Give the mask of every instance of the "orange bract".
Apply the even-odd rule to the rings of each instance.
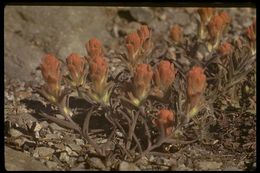
[[[81,57],[78,54],[74,53],[73,53],[69,56],[68,56],[66,60],[68,69],[69,69],[72,79],[72,80],[76,82],[81,79],[84,74],[85,64],[85,59]]]
[[[91,58],[92,57],[99,56],[103,56],[102,44],[101,43],[98,39],[94,38],[92,38],[86,45],[86,47],[87,51]]]
[[[230,55],[233,51],[233,48],[231,44],[227,42],[224,43],[219,47],[218,52],[224,56],[226,55]]]
[[[194,67],[188,72],[187,77],[188,86],[187,91],[189,96],[193,96],[198,94],[202,94],[203,93],[206,86],[206,76],[204,74],[204,70],[200,67]]]
[[[176,24],[177,25],[174,25],[171,29],[171,37],[173,41],[177,42],[181,42],[182,40],[183,34],[183,30],[180,26]]]
[[[157,67],[154,74],[155,82],[155,83],[161,90],[166,91],[173,82],[175,78],[175,73],[176,75],[177,70],[174,69],[174,65],[170,63],[170,62],[166,60],[162,60]]]

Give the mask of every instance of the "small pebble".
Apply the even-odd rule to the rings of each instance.
[[[69,156],[78,156],[78,155],[75,151],[71,151],[73,150],[69,147],[65,146],[65,150],[67,151]]]
[[[53,169],[57,168],[58,164],[57,162],[51,161],[47,161],[46,164],[46,166],[52,169]]]
[[[83,149],[82,148],[80,145],[74,144],[68,144],[68,146],[74,151],[79,152]]]
[[[36,157],[44,158],[51,157],[55,150],[51,148],[45,147],[37,147],[34,151],[34,152],[33,156]]]
[[[16,138],[23,135],[23,133],[15,129],[11,128],[9,132],[9,133],[11,136]]]
[[[119,166],[119,171],[141,171],[134,163],[130,163],[125,161],[122,161]]]
[[[106,167],[102,161],[101,162],[100,158],[94,157],[91,158],[90,159],[89,157],[88,162],[91,167],[103,170],[107,169],[106,168]]]
[[[70,158],[67,153],[68,152],[62,152],[60,155],[59,160],[60,158],[60,161],[68,163],[68,162]]]

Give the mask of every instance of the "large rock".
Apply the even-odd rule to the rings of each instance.
[[[9,171],[47,171],[51,170],[47,168],[44,164],[39,161],[36,160],[28,154],[18,151],[12,149],[8,147],[5,147],[5,169]]]
[[[70,53],[75,52],[86,56],[85,43],[93,37],[100,39],[106,46],[110,43],[112,38],[106,29],[106,24],[112,17],[115,13],[111,13],[111,8],[99,7],[77,7],[55,6],[6,6],[4,13],[4,48],[5,72],[8,77],[20,79],[26,81],[32,80],[33,78],[31,74],[39,64],[44,54],[49,53],[55,54],[58,58],[65,59]]]

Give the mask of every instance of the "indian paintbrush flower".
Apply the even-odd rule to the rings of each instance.
[[[221,12],[221,13],[212,17],[207,26],[208,26],[208,31],[210,38],[210,43],[208,45],[208,50],[211,51],[212,49],[216,49],[219,46],[220,40],[224,33],[227,32],[227,28],[231,20],[230,16],[225,12]]]
[[[42,74],[43,77],[46,83],[46,91],[49,96],[48,95],[49,99],[53,102],[56,102],[60,94],[61,88],[60,82],[61,82],[60,63],[58,59],[53,55],[51,54],[47,54],[42,58],[42,62],[40,66],[40,67]]]
[[[164,134],[167,136],[171,134],[172,132],[173,127],[175,120],[175,112],[172,111],[167,109],[162,109],[158,112],[157,116],[158,114],[158,119],[154,119],[152,122],[158,127],[163,129],[160,130],[164,130]]]
[[[227,42],[224,42],[223,44],[219,46],[218,51],[222,56],[224,56],[232,54],[233,50],[233,48],[231,44]]]
[[[216,15],[217,16],[213,16],[210,21],[208,25],[207,24],[208,28],[208,32],[210,37],[210,42],[208,46],[209,51],[218,47],[222,33],[223,28],[224,26],[224,22],[222,18],[220,16]]]
[[[157,67],[154,74],[154,79],[156,87],[158,90],[158,94],[162,96],[167,92],[170,86],[173,82],[175,78],[176,72],[177,74],[177,69],[175,69],[173,64],[170,62],[166,60],[162,60]],[[162,94],[159,94],[160,93]]]
[[[220,55],[221,55],[220,60],[223,65],[226,66],[228,62],[228,56],[232,54],[233,52],[233,47],[230,43],[226,42],[225,42],[219,46],[218,50],[217,50]]]
[[[224,24],[222,31],[222,35],[224,35],[227,31],[228,25],[229,25],[231,21],[231,17],[227,14],[229,13],[222,11],[224,12],[219,13],[219,16],[222,18],[223,22],[223,26]]]
[[[134,63],[139,61],[140,51],[139,53],[142,44],[141,41],[140,37],[139,36],[135,31],[134,33],[132,33],[128,35],[127,34],[126,41],[126,45],[128,53],[128,60],[129,60],[131,64],[135,64]]]
[[[133,103],[137,106],[148,96],[151,88],[151,83],[153,75],[153,72],[151,66],[148,64],[140,64],[136,67],[135,72],[133,78],[133,88],[132,92],[129,93],[130,98],[132,102]]]
[[[200,67],[196,66],[187,72],[187,90],[188,102],[190,106],[189,110],[188,111],[190,112],[190,116],[192,116],[198,112],[197,107],[200,105],[204,91],[206,87],[206,77],[204,73],[204,70]]]
[[[176,24],[172,26],[171,31],[171,36],[172,40],[176,42],[176,43],[180,43],[182,41],[183,37],[183,29],[178,25]]]
[[[97,39],[96,38],[92,38],[91,41],[90,39],[86,45],[86,48],[89,55],[91,57],[99,56],[103,56],[103,51],[101,42]]]
[[[98,56],[91,58],[89,61],[89,76],[91,81],[93,85],[92,86],[93,93],[89,93],[95,101],[101,102],[107,104],[108,104],[109,99],[110,95],[109,89],[107,81],[108,75],[108,64],[105,58],[100,56]]]
[[[68,69],[69,70],[73,86],[79,86],[83,84],[85,75],[85,62],[86,62],[84,58],[79,56],[78,54],[74,53],[72,53],[72,54],[68,56],[66,60]]]

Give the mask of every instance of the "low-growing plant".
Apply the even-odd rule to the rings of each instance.
[[[228,29],[231,19],[226,12],[218,12],[212,8],[204,8],[197,10],[200,18],[196,41],[205,40],[204,44],[210,53],[207,57],[195,61],[191,50],[195,47],[183,34],[182,28],[178,25],[174,25],[170,31],[170,37],[176,50],[183,50],[185,56],[192,61],[191,65],[188,70],[184,70],[179,63],[170,59],[160,57],[157,64],[150,63],[149,59],[153,51],[153,47],[151,29],[144,25],[138,30],[126,36],[125,41],[126,53],[118,55],[122,61],[122,65],[126,69],[121,73],[127,73],[131,78],[120,81],[113,78],[109,71],[109,62],[100,41],[95,38],[89,40],[86,47],[89,56],[83,56],[73,53],[67,57],[66,63],[69,73],[66,77],[61,74],[61,63],[52,53],[43,57],[40,67],[45,84],[42,88],[37,90],[45,98],[59,109],[65,120],[60,119],[42,112],[41,115],[65,127],[75,130],[95,148],[96,152],[106,160],[113,156],[113,151],[105,149],[112,141],[123,142],[121,147],[122,157],[129,160],[136,161],[145,155],[166,143],[171,144],[186,144],[203,140],[197,131],[193,137],[186,137],[185,130],[193,124],[202,131],[204,130],[205,120],[208,116],[214,116],[214,110],[213,103],[219,98],[230,92],[236,92],[235,87],[243,81],[248,73],[252,71],[255,59],[256,45],[255,22],[247,28],[246,35],[247,42],[239,40],[238,44],[232,44],[236,41],[230,42],[222,41]],[[91,122],[91,115],[102,114],[111,125],[112,131],[105,145],[99,145],[89,134],[89,126]],[[78,124],[72,119],[76,115],[70,108],[66,100],[70,98],[70,92],[76,92],[77,96],[84,99],[92,105],[86,112],[85,120],[82,124]],[[212,109],[211,115],[207,115],[207,109]],[[122,133],[121,138],[116,135],[117,131]],[[212,65],[218,70],[211,70]]]

